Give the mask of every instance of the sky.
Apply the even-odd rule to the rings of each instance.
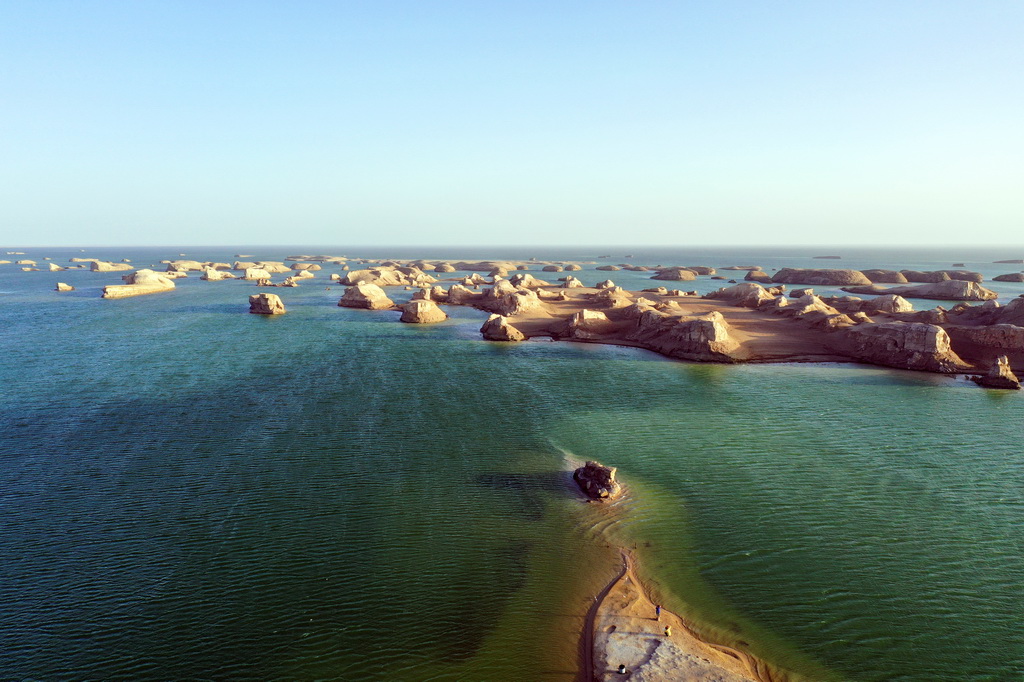
[[[659,1],[550,0],[262,2],[0,0],[0,243],[7,245],[397,244],[478,245],[1024,244],[1024,3],[1016,1]]]

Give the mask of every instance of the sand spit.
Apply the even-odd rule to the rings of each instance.
[[[635,561],[629,553],[622,550],[622,569],[596,598],[585,620],[581,643],[584,655],[583,678],[587,680],[613,681],[626,679],[636,682],[769,682],[773,679],[766,666],[751,655],[733,648],[706,642],[699,638],[686,619],[664,609],[658,614],[635,572]],[[626,673],[619,673],[620,666],[625,666]]]

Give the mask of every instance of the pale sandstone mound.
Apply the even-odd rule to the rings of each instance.
[[[534,289],[542,287],[551,286],[549,282],[539,279],[528,273],[517,273],[509,278],[510,283],[517,287],[520,287]]]
[[[701,315],[681,316],[669,315],[656,310],[645,310],[637,320],[635,329],[629,334],[628,338],[662,354],[686,360],[722,362],[735,362],[739,344],[730,336],[729,327],[721,313],[712,312]]]
[[[165,276],[148,269],[143,269],[122,278],[125,284],[121,285],[109,285],[104,287],[102,297],[110,299],[137,296],[172,290],[176,287],[174,282]]]
[[[50,272],[57,272],[66,270],[68,268],[62,267],[52,262],[47,264]]]
[[[759,284],[754,282],[744,282],[706,294],[703,299],[722,300],[734,305],[751,308],[756,308],[775,297]]]
[[[270,280],[271,274],[269,271],[263,268],[251,267],[244,270],[243,279],[251,281]]]
[[[169,272],[175,272],[202,271],[206,266],[198,261],[190,260],[172,260],[167,262],[167,266],[166,270]]]
[[[772,276],[767,273],[760,270],[749,270],[743,280],[765,284],[773,283]]]
[[[600,282],[595,285],[595,288],[600,289],[608,289],[613,288],[616,286],[612,280],[608,279]]]
[[[277,295],[264,293],[249,296],[249,313],[254,314],[272,315],[279,314],[284,314],[286,311],[282,301]]]
[[[650,278],[656,280],[679,281],[691,281],[696,279],[697,274],[692,269],[681,267],[673,267],[659,270]]]
[[[494,286],[484,291],[477,304],[485,310],[505,316],[513,316],[541,308],[542,304],[535,290],[515,287],[509,280],[499,280]],[[451,298],[451,291],[448,297]]]
[[[717,274],[715,268],[706,266],[685,266],[690,270],[697,274],[697,275],[708,276]]]
[[[848,329],[846,338],[850,343],[850,352],[854,357],[871,363],[907,369],[946,373],[962,371],[969,366],[951,349],[949,336],[942,327],[921,323],[888,322],[877,324],[861,324]]]
[[[561,288],[567,289],[576,288],[583,288],[583,284],[578,278],[571,276],[565,277]]]
[[[564,269],[560,266],[556,265],[547,265],[542,268],[542,272],[560,272]]]
[[[622,269],[618,266],[612,265],[602,265],[604,266],[599,266],[594,269],[601,271],[618,271]]]
[[[618,308],[628,306],[632,304],[633,300],[630,294],[620,287],[613,286],[609,288],[603,288],[595,294],[591,295],[590,299],[600,306],[608,308]]]
[[[362,283],[348,287],[337,306],[375,310],[391,309],[395,305],[380,287],[374,284]]]
[[[579,264],[571,263],[564,266],[564,271],[581,271],[583,268]]]
[[[843,291],[856,294],[863,294],[882,293],[890,295],[897,295],[907,298],[914,298],[938,300],[981,301],[992,300],[998,298],[998,294],[974,282],[948,279],[937,283],[913,286],[893,287],[880,290],[875,287],[844,287]]]
[[[103,261],[91,261],[90,270],[94,272],[111,272],[132,270],[133,268],[132,264],[122,263],[115,263]]]
[[[616,480],[617,468],[605,466],[595,461],[587,461],[585,466],[576,469],[573,474],[573,478],[584,494],[593,499],[602,500],[612,500],[621,493],[621,486]]]
[[[73,291],[74,287],[68,284],[59,281],[56,285],[55,291],[64,292]]]
[[[581,340],[597,340],[608,334],[612,329],[614,325],[603,312],[584,309],[569,317],[557,332],[558,337],[563,338]]]
[[[33,260],[24,259],[16,261],[16,265],[33,266],[37,266],[37,262]]]
[[[416,268],[410,267],[397,267],[389,266],[369,269],[349,271],[342,280],[342,284],[349,285],[354,285],[362,283],[373,284],[377,286],[421,286],[435,282],[435,278]]]
[[[995,276],[992,281],[1005,282],[1024,282],[1024,272],[1019,272],[1015,273],[1012,273]]]
[[[997,358],[987,374],[971,378],[981,386],[988,388],[1019,390],[1021,389],[1021,385],[1018,379],[1011,369],[1009,363],[1008,357],[1004,355]]]
[[[406,323],[425,324],[432,324],[442,322],[449,317],[431,300],[427,300],[419,299],[410,301],[402,306],[403,311],[399,321]]]
[[[208,267],[207,267],[200,276],[199,280],[210,281],[221,281],[227,279],[235,279],[236,277],[233,273]]]
[[[495,341],[506,341],[513,342],[524,341],[526,337],[521,331],[509,323],[508,318],[504,316],[496,314],[492,314],[482,326],[480,330],[485,339]]]
[[[799,268],[783,268],[770,278],[776,283],[821,285],[826,286],[862,285],[871,285],[870,280],[860,271],[849,269],[821,269]]]
[[[322,270],[322,266],[318,264],[314,263],[301,263],[297,262],[292,264],[291,269],[295,271],[318,271]]]
[[[928,271],[900,270],[901,274],[905,277],[908,282],[915,283],[936,283],[946,281],[952,278],[944,271]]]
[[[901,272],[893,270],[877,269],[868,269],[861,272],[873,283],[884,283],[905,284],[909,281]]]
[[[459,283],[451,286],[447,294],[447,303],[454,305],[470,305],[482,299],[483,295],[482,293],[472,291]]]
[[[863,302],[860,306],[860,311],[870,314],[875,314],[879,312],[883,312],[892,314],[914,312],[914,307],[910,302],[898,295],[892,294],[887,294]]]
[[[443,263],[434,267],[433,270],[438,273],[451,273],[457,270],[451,265],[447,263]]]

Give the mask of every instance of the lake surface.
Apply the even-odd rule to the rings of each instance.
[[[340,286],[326,290],[330,266],[297,289],[277,289],[289,313],[271,318],[246,314],[251,282],[178,280],[174,292],[117,301],[100,300],[101,286],[119,282],[119,273],[22,273],[14,264],[0,267],[0,677],[16,679],[180,678],[456,680],[520,679],[527,666],[540,679],[573,679],[577,609],[616,568],[608,545],[633,546],[663,603],[698,620],[712,637],[747,644],[757,655],[816,680],[1011,680],[1024,678],[1024,638],[1020,624],[1024,577],[1024,395],[982,390],[959,379],[855,365],[716,366],[673,362],[637,349],[545,342],[512,345],[483,342],[478,334],[485,312],[449,307],[450,321],[430,327],[399,324],[398,313],[339,309]],[[1005,250],[887,253],[845,251],[841,261],[756,249],[616,253],[592,250],[378,250],[173,247],[168,249],[24,249],[27,258],[129,258],[141,267],[179,256],[232,262],[237,252],[274,260],[296,252],[375,257],[572,259],[653,264],[940,268],[959,261],[990,276],[1024,267],[990,262],[1022,256]],[[567,478],[572,466],[589,458],[617,466],[629,496],[609,511],[580,503]],[[630,289],[652,286],[644,273],[598,272],[591,265],[577,275],[588,285],[609,277]],[[985,282],[1005,300],[1024,291],[1024,285]],[[50,291],[58,279],[78,287],[65,295]],[[711,290],[723,283],[702,278],[692,288]]]

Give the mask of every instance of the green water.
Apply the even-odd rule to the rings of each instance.
[[[341,309],[322,284],[280,291],[290,312],[274,319],[246,314],[247,283],[182,281],[173,293],[120,301],[100,301],[93,273],[74,273],[79,291],[59,297],[42,287],[50,273],[0,274],[3,301],[0,376],[0,550],[0,674],[15,679],[97,678],[520,679],[525,665],[541,679],[573,679],[576,627],[587,598],[616,567],[608,543],[636,546],[644,570],[668,605],[700,621],[708,633],[816,680],[1018,680],[1024,673],[1024,643],[1019,626],[1024,558],[1024,471],[1021,466],[1022,398],[939,377],[854,366],[707,366],[670,362],[640,350],[558,343],[492,344],[479,340],[479,311],[454,308],[451,321],[431,328],[399,324],[396,314]],[[566,479],[571,462],[593,458],[618,466],[630,496],[608,514],[579,503]]]

